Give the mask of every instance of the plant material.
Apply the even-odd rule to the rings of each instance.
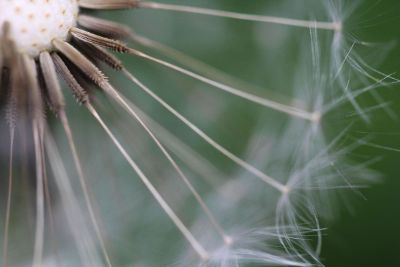
[[[182,266],[240,266],[253,263],[264,265],[299,266],[322,265],[319,258],[321,242],[320,210],[326,211],[331,198],[326,189],[350,188],[354,190],[364,185],[364,180],[375,180],[375,174],[366,168],[368,164],[350,164],[345,156],[358,146],[344,144],[345,128],[332,141],[325,136],[324,124],[329,113],[345,103],[352,103],[358,117],[370,121],[366,111],[357,100],[358,96],[397,81],[371,68],[353,51],[355,44],[347,45],[344,21],[345,17],[333,2],[329,1],[330,22],[248,14],[197,7],[133,0],[22,0],[0,2],[0,64],[1,70],[0,99],[5,115],[8,132],[8,173],[2,259],[4,267],[9,266],[11,222],[16,185],[33,175],[35,193],[32,266],[41,266],[65,264],[71,266],[122,266],[114,264],[117,258],[110,248],[120,246],[104,228],[98,201],[86,174],[88,167],[75,140],[77,134],[94,136],[96,132],[90,133],[72,130],[66,110],[70,102],[65,100],[61,79],[80,105],[91,115],[128,165],[159,206],[148,208],[164,211],[155,217],[153,223],[157,224],[159,216],[167,216],[189,246],[184,250],[181,262]],[[311,40],[311,54],[305,53],[312,62],[313,82],[307,89],[295,88],[292,100],[277,101],[275,97],[263,97],[248,90],[247,84],[218,71],[182,53],[134,32],[126,25],[94,16],[89,10],[129,9],[142,10],[159,10],[205,16],[285,27],[300,31]],[[239,156],[186,116],[137,77],[113,52],[120,53],[152,63],[216,89],[227,97],[231,96],[257,107],[261,107],[287,121],[281,131],[264,130],[265,125],[251,137],[254,154]],[[220,155],[235,165],[236,172],[226,177],[218,173],[210,162],[139,108],[134,101],[110,82],[104,71],[104,64],[121,73],[132,85],[154,101]],[[133,140],[123,141],[113,128],[106,112],[98,112],[108,104],[107,111],[118,109],[125,124],[136,122],[151,142],[152,151],[156,151],[173,171],[173,175],[165,174],[161,180],[173,180],[191,194],[184,197],[177,191],[178,206],[165,192],[162,182],[147,174],[139,159],[131,154],[136,151]],[[73,171],[65,166],[64,154],[59,151],[61,145],[52,130],[54,118],[62,126],[73,162]],[[58,236],[57,223],[62,218],[66,219],[78,259],[68,260],[73,254]],[[320,33],[331,36],[329,65],[321,59]],[[363,76],[364,85],[355,90],[351,88],[353,75]],[[140,45],[161,54],[172,61],[141,51]],[[193,176],[203,176],[208,187],[193,181]],[[136,206],[140,201],[137,196],[131,195],[128,205]],[[59,240],[53,252],[46,244],[48,240]],[[78,182],[84,205],[80,204],[74,180]],[[349,175],[364,178],[355,186]],[[191,205],[192,212],[184,213],[185,202]],[[25,174],[16,170],[19,164],[25,165]],[[199,175],[188,175],[188,169],[197,170]],[[176,261],[180,256],[176,255],[167,260]],[[157,265],[150,258],[148,267]],[[155,170],[160,160],[152,161]],[[160,239],[160,247],[169,248]],[[298,77],[307,76],[299,71]],[[16,183],[16,176],[22,178]]]

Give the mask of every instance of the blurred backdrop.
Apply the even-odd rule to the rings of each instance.
[[[168,11],[144,10],[127,10],[111,12],[96,12],[97,15],[129,25],[136,33],[180,51],[208,65],[199,67],[207,77],[217,77],[227,83],[264,97],[288,104],[300,105],[320,94],[320,86],[325,87],[325,75],[331,59],[332,32],[323,31],[311,32],[306,29],[189,14],[180,14]],[[323,120],[322,129],[328,140],[332,140],[348,127],[347,139],[354,143],[361,142],[357,148],[347,155],[347,160],[357,163],[372,162],[371,169],[379,174],[379,180],[355,189],[336,189],[336,197],[319,207],[328,214],[321,218],[323,230],[322,261],[328,267],[400,266],[400,84],[376,87],[379,97],[368,94],[362,95],[356,99],[368,113],[369,121],[361,120],[349,103],[332,110]],[[131,171],[94,120],[77,105],[72,97],[68,97],[68,108],[77,143],[103,218],[114,260],[121,266],[147,267],[145,261],[132,262],[132,259],[148,259],[159,264],[155,267],[171,264],[170,258],[163,260],[164,256],[174,255],[186,244],[139,182],[132,182]],[[281,140],[289,121],[288,116],[255,105],[224,93],[165,68],[134,57],[119,55],[129,69],[160,96],[188,117],[202,129],[234,153],[244,157],[261,168],[268,155],[294,154],[296,139],[289,140],[284,151],[268,150]],[[333,3],[344,15],[344,32],[348,42],[347,50],[355,51],[377,77],[381,77],[383,73],[400,79],[400,0],[163,0],[163,2],[197,6],[248,13],[304,19],[331,20],[330,13],[335,12],[327,3]],[[116,109],[109,108],[110,101],[100,96],[97,103],[107,121],[119,136],[124,136],[127,149],[135,152],[135,158],[164,192],[173,192],[165,197],[180,213],[191,219],[195,218],[196,209],[189,203],[179,201],[188,196],[182,187],[166,180],[175,173],[154,155],[159,151],[140,131],[140,127],[127,124],[133,120]],[[194,180],[202,194],[218,179],[211,175],[220,174],[224,178],[232,176],[239,179],[245,174],[239,168],[209,147],[156,103],[116,72],[109,70],[107,74],[115,85],[148,115],[176,135],[179,140],[188,144],[219,170],[201,168],[200,172],[211,180]],[[11,230],[25,245],[13,243],[11,258],[19,260],[20,254],[30,255],[31,242],[25,241],[28,230]],[[55,123],[53,129],[64,152],[62,156],[68,155],[67,147],[60,126]],[[71,238],[65,229],[65,216],[61,215],[56,223],[62,235],[60,243]],[[317,37],[321,64],[313,63],[311,40]],[[134,43],[135,47],[161,58],[171,60],[167,55]],[[269,225],[274,224],[274,206],[264,209]],[[24,210],[15,212],[16,221],[26,222]],[[365,79],[353,77],[357,88]],[[276,199],[275,191],[262,200]],[[5,152],[0,163],[6,165],[7,156]],[[73,164],[66,159],[67,168],[73,170]],[[184,215],[179,208],[190,206]],[[279,166],[286,164],[278,161],[269,164]],[[255,203],[241,203],[245,208]],[[368,83],[377,82],[368,77]],[[26,224],[35,225],[32,219]],[[5,146],[0,151],[7,151]]]
[[[304,79],[308,72],[300,69],[309,65],[306,51],[311,49],[305,40],[310,37],[305,29],[291,29],[281,26],[162,11],[148,11],[134,10],[103,15],[130,25],[138,33],[158,41],[194,57],[238,79],[252,84],[253,92],[285,101],[295,95],[296,81]],[[400,266],[400,174],[400,85],[378,88],[383,103],[387,104],[393,113],[389,114],[382,108],[375,109],[368,114],[372,120],[368,123],[355,119],[350,131],[354,138],[368,137],[369,145],[362,145],[349,157],[358,162],[378,157],[372,168],[381,174],[380,181],[358,191],[346,190],[339,192],[341,198],[334,204],[337,208],[332,219],[324,221],[322,260],[328,266]],[[164,85],[164,89],[159,89],[158,93],[183,110],[190,116],[194,116],[202,126],[238,153],[243,151],[258,122],[260,109],[231,97],[215,94],[211,89],[205,93],[189,93],[185,91],[202,86],[174,74],[165,69],[123,57],[129,64],[129,68],[146,79],[155,88]],[[345,21],[345,33],[360,41],[354,48],[367,63],[378,70],[400,78],[400,2],[396,0],[332,1],[342,7],[344,12],[351,11]],[[300,18],[329,19],[323,1],[303,0],[272,0],[242,1],[236,0],[194,1],[164,1],[169,2],[251,13]],[[158,117],[169,128],[173,126],[156,107],[152,107],[143,99],[141,107]],[[326,128],[329,132],[330,124],[343,128],[350,120],[343,120],[342,124],[332,121],[326,122]],[[365,106],[376,104],[368,95],[359,100]],[[347,108],[333,111],[345,118],[351,113]],[[321,33],[321,46],[326,46],[326,33]],[[328,50],[322,49],[322,58],[329,57]],[[127,85],[114,77],[111,77],[122,86]],[[205,116],[195,116],[199,113],[207,112]],[[270,112],[265,116],[279,116]],[[207,149],[198,144],[197,149]],[[224,103],[222,110],[217,103]],[[334,131],[326,134],[336,135]]]

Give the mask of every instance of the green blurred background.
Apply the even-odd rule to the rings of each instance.
[[[298,63],[303,60],[299,55],[302,48],[294,40],[308,37],[307,30],[293,30],[294,39],[288,38],[280,27],[259,23],[252,23],[165,12],[135,10],[104,15],[130,25],[139,33],[166,44],[203,61],[236,77],[249,82],[261,88],[273,88],[269,92],[286,95],[291,94],[290,89],[286,92],[283,88],[293,87],[293,80],[296,75]],[[347,200],[336,203],[338,210],[333,219],[323,223],[325,227],[322,254],[323,262],[328,266],[400,266],[400,181],[399,176],[400,156],[400,132],[399,117],[392,118],[380,108],[371,113],[371,123],[357,122],[350,131],[356,137],[369,135],[371,143],[399,150],[395,151],[368,146],[362,146],[355,152],[367,159],[382,156],[372,167],[383,175],[378,183],[360,191],[365,198],[349,190],[342,192]],[[383,72],[400,78],[396,73],[400,70],[400,0],[371,0],[357,1],[334,1],[343,5],[343,10],[350,9],[355,2],[360,3],[345,22],[345,31],[366,43],[365,48],[361,47],[359,53],[372,66]],[[174,3],[199,5],[214,8],[261,14],[268,14],[277,16],[326,18],[322,1],[272,0],[243,1],[235,0],[219,0],[217,1],[174,1]],[[256,120],[252,114],[255,110],[250,106],[241,106],[241,101],[228,100],[233,107],[224,121],[224,128],[205,121],[202,126],[217,136],[226,136],[226,129],[240,129],[235,137],[245,141],[250,135]],[[180,80],[171,80],[168,71],[159,68],[153,69],[126,58],[130,62],[129,67],[143,77],[148,77],[147,83],[168,84],[171,88],[185,82]],[[395,85],[388,88],[378,88],[384,100],[398,116],[400,109],[400,86]],[[233,140],[223,139],[237,154],[244,150],[244,145]],[[163,95],[177,107],[184,98]],[[366,106],[375,104],[367,95],[361,102]],[[159,79],[152,81],[155,74]],[[261,95],[266,93],[258,90]],[[359,161],[359,156],[353,159]]]
[[[327,266],[400,266],[400,183],[399,174],[400,152],[370,147],[361,147],[359,153],[373,157],[382,154],[382,159],[372,167],[382,174],[381,182],[361,191],[366,199],[351,196],[350,210],[343,207],[337,219],[328,224],[322,256]],[[360,6],[355,12],[354,18],[350,18],[350,23],[364,23],[362,27],[353,26],[352,30],[359,39],[368,42],[392,45],[382,62],[374,66],[387,74],[394,73],[397,78],[400,68],[400,15],[400,1],[387,0],[379,1],[371,1],[360,1]],[[396,85],[391,88],[380,90],[384,99],[389,102],[393,111],[397,114],[397,118],[391,118],[381,111],[374,113],[371,125],[360,125],[361,130],[371,134],[372,142],[389,148],[400,148],[400,127],[398,114],[400,110],[400,87]],[[375,48],[378,52],[381,48]],[[373,58],[370,63],[374,64]]]

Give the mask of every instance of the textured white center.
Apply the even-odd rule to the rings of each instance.
[[[11,35],[15,42],[20,52],[27,53],[32,56],[37,56],[42,50],[52,50],[52,40],[56,38],[65,40],[68,36],[70,28],[76,25],[77,18],[79,9],[78,4],[78,0],[0,0],[0,25],[7,21],[11,24]]]

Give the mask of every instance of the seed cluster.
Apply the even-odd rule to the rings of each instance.
[[[311,39],[317,36],[313,30],[332,30],[335,39],[340,36],[341,22],[320,22],[246,14],[138,0],[0,0],[0,116],[0,125],[8,125],[10,140],[8,189],[3,246],[3,266],[7,267],[8,243],[12,196],[14,157],[26,154],[24,146],[32,148],[34,156],[26,158],[26,165],[35,170],[36,222],[32,266],[42,266],[46,251],[46,210],[52,210],[46,172],[51,170],[54,175],[49,176],[57,187],[67,220],[83,266],[104,266],[92,261],[97,257],[96,246],[92,246],[89,232],[93,232],[99,245],[104,263],[109,267],[113,266],[95,212],[80,157],[67,116],[64,93],[72,93],[78,102],[91,114],[162,209],[191,246],[196,255],[197,265],[189,263],[181,266],[239,266],[239,262],[286,266],[301,266],[320,265],[316,253],[309,245],[306,238],[315,232],[319,242],[320,234],[315,205],[304,207],[310,203],[308,197],[296,203],[302,196],[294,191],[308,194],[315,187],[328,188],[332,174],[325,169],[333,167],[333,160],[351,150],[339,151],[331,155],[329,150],[341,137],[328,144],[319,124],[327,110],[321,107],[325,100],[323,95],[317,94],[309,106],[316,106],[312,111],[281,103],[246,92],[229,85],[234,79],[215,73],[223,80],[231,80],[226,84],[197,73],[191,68],[206,72],[213,69],[175,50],[137,34],[125,25],[93,16],[84,10],[108,10],[132,8],[161,9],[250,21],[264,22],[311,29]],[[235,96],[305,121],[293,127],[291,122],[282,138],[285,147],[302,151],[285,158],[278,152],[277,160],[282,161],[276,169],[282,168],[283,178],[271,176],[221,145],[138,79],[112,52],[120,52],[152,62]],[[184,157],[197,158],[191,148],[174,140],[174,136],[153,121],[110,83],[102,70],[105,64],[118,71],[142,91],[180,121],[202,140],[239,167],[280,193],[275,211],[276,228],[258,229],[240,235],[226,231],[201,195],[195,188],[169,152],[170,148],[163,142],[176,143],[183,148],[181,154],[182,163],[188,163]],[[122,109],[141,126],[190,192],[213,228],[214,233],[206,233],[199,239],[178,215],[131,156],[98,111],[95,90],[100,91]],[[65,171],[46,116],[50,110],[54,117],[62,125],[69,147],[90,220],[90,226],[86,229],[86,220],[75,202],[74,192]],[[225,210],[227,202],[236,211],[249,209],[247,195],[263,200],[267,191],[242,183],[241,179],[230,180],[227,184],[216,181],[223,196],[215,198],[213,210]],[[180,65],[149,55],[122,42],[129,41],[154,50],[174,59]],[[313,42],[313,63],[320,69],[318,41]],[[318,228],[308,230],[307,226],[303,226],[310,216]],[[193,165],[213,166],[200,157]],[[329,110],[343,102],[341,97],[328,105]],[[352,168],[345,166],[346,173],[358,172],[359,166]],[[319,74],[314,77],[319,82],[331,81]],[[333,171],[335,176],[346,177],[336,166]],[[350,47],[343,62],[352,60]],[[219,243],[207,239],[216,234]],[[67,92],[61,87],[60,79],[65,81]],[[227,198],[225,192],[232,193],[232,198]],[[246,212],[234,216],[241,219]],[[199,173],[219,173],[219,170]],[[326,175],[328,180],[318,180]],[[239,199],[245,206],[238,206]],[[360,90],[367,92],[370,86]],[[295,165],[292,171],[288,163]],[[297,140],[304,133],[304,139]],[[286,141],[293,138],[294,143]]]
[[[66,40],[71,27],[75,26],[79,10],[77,0],[21,0],[17,1],[11,0],[0,1],[0,25],[7,21],[12,25],[11,31],[10,35],[14,40],[19,51],[36,57],[41,51],[48,50],[52,50],[52,45],[51,43],[53,39],[59,39]]]
[[[118,70],[122,70],[122,64],[106,48],[121,52],[128,52],[128,48],[118,41],[110,38],[125,37],[130,34],[126,27],[109,21],[79,14],[80,7],[88,9],[114,9],[135,7],[137,0],[0,0],[0,113],[7,122],[11,139],[18,136],[15,141],[16,147],[26,141],[33,147],[35,154],[33,161],[35,165],[36,191],[37,200],[36,204],[37,216],[33,261],[33,266],[42,266],[44,242],[44,212],[47,207],[44,202],[44,185],[46,138],[48,131],[46,112],[50,109],[61,122],[68,138],[82,185],[84,184],[83,172],[80,166],[80,162],[66,114],[64,97],[59,78],[63,78],[78,102],[88,108],[95,117],[96,113],[90,102],[90,88],[102,89],[110,95],[118,96],[118,92],[114,89],[98,66],[103,62]],[[94,218],[92,219],[107,265],[111,266],[100,231]],[[7,238],[5,238],[3,266],[7,266]],[[10,144],[11,171],[14,146],[14,140]],[[92,212],[91,202],[87,200],[87,208]]]

